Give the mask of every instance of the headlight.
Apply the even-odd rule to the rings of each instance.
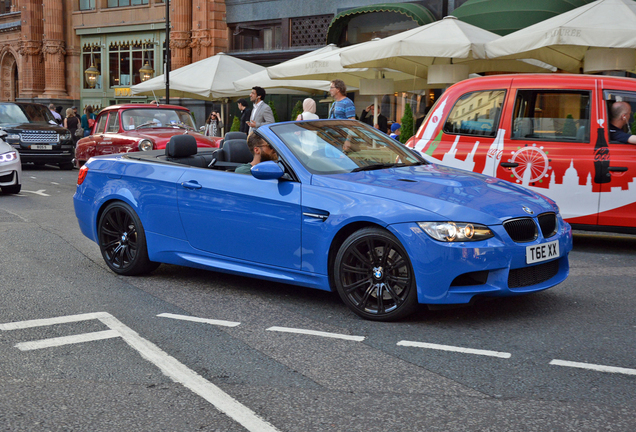
[[[5,137],[9,140],[20,140],[20,135],[18,134],[9,134]]]
[[[429,236],[438,241],[449,242],[454,242],[477,241],[484,240],[495,236],[490,229],[483,225],[470,223],[448,222],[418,222],[418,224]]]
[[[67,134],[61,135],[60,136],[60,140],[71,140],[72,138],[71,133],[69,132],[65,133]]]
[[[17,153],[15,152],[6,152],[8,153],[0,154],[0,163],[9,162],[17,159]]]
[[[139,150],[141,151],[145,151],[152,150],[153,148],[153,143],[149,140],[143,139],[145,140],[140,141],[138,145]]]

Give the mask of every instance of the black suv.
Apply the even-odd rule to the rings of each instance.
[[[71,133],[66,129],[58,125],[50,111],[46,106],[35,103],[12,103],[0,103],[0,128],[7,131],[6,142],[19,151],[22,163],[31,162],[38,164],[58,164],[61,169],[73,169],[74,145]]]

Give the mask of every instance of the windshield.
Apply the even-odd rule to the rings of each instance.
[[[385,134],[361,123],[348,120],[336,121],[299,122],[272,126],[271,128],[293,153],[296,157],[312,174],[330,174],[404,166],[418,165],[427,163],[413,152]]]
[[[13,104],[0,104],[0,124],[38,123],[44,123],[49,124],[52,120],[54,123],[54,119],[48,108],[42,105],[34,104],[27,104],[23,105]]]
[[[194,130],[195,126],[189,111],[173,109],[149,108],[137,108],[124,111],[122,115],[122,123],[124,130],[133,130],[143,126],[144,128],[151,127],[183,127]]]

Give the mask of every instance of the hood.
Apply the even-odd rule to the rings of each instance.
[[[444,166],[431,164],[427,165],[332,175],[313,175],[312,184],[333,189],[358,193],[400,202],[421,208],[439,215],[441,221],[469,222],[490,225],[497,225],[508,219],[516,217],[529,217],[528,213],[523,210],[524,206],[532,211],[534,216],[545,212],[558,210],[554,202],[543,196],[516,185],[492,177]]]
[[[64,134],[68,132],[65,128],[61,126],[44,123],[34,123],[6,124],[7,123],[0,125],[3,129],[9,133],[18,133],[23,130],[36,130],[34,131],[45,130],[49,131],[53,130],[59,134]]]
[[[131,137],[137,137],[140,139],[149,139],[155,143],[155,149],[164,149],[172,136],[183,134],[183,129],[165,128],[155,128],[153,129],[143,129],[136,131],[130,131],[125,133],[126,136]],[[197,147],[219,147],[217,140],[205,136],[199,133],[187,131],[187,134],[194,136],[197,142]],[[219,142],[222,138],[217,138]]]

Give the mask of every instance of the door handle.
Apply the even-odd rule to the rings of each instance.
[[[500,166],[501,166],[505,168],[515,168],[519,166],[519,164],[518,163],[502,162],[501,161]]]
[[[611,166],[607,169],[611,172],[626,172],[628,169],[628,167],[613,167]]]
[[[203,187],[199,183],[193,180],[191,181],[181,183],[182,186],[187,189],[193,190],[197,189],[201,189]]]

